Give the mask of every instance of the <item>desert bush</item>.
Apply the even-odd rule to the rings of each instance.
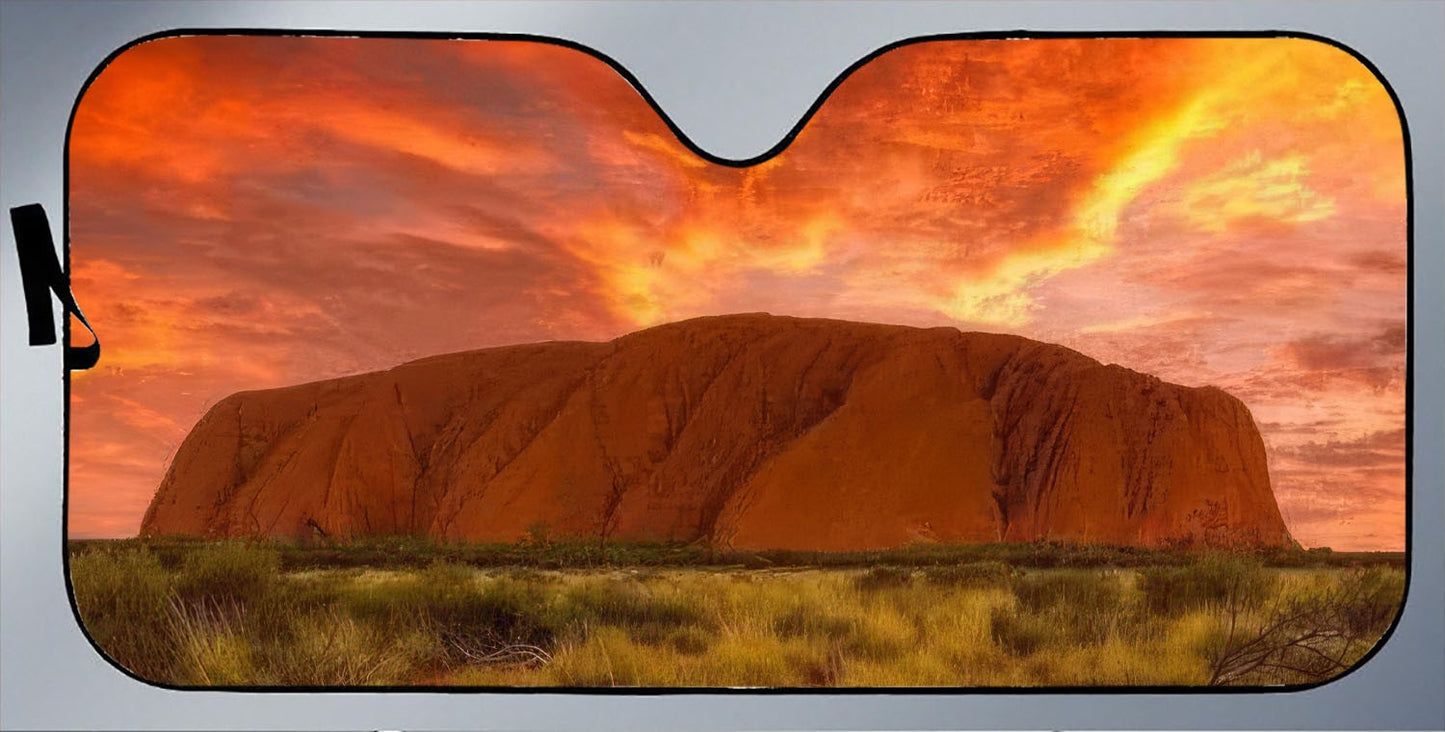
[[[1067,563],[1069,552],[1068,548],[1058,543],[1041,541],[1028,545],[1019,547],[1013,552],[1023,565],[1033,568],[1048,569],[1057,568]]]
[[[809,604],[798,604],[775,616],[772,621],[773,632],[782,637],[809,637],[836,640],[846,637],[853,628],[855,622],[848,618],[833,614]]]
[[[1051,643],[1057,629],[1051,619],[1041,615],[1026,613],[1021,613],[1006,607],[995,607],[990,614],[990,632],[993,642],[1008,652],[1015,655],[1024,656],[1032,654]]]
[[[912,571],[906,568],[887,566],[877,566],[866,571],[856,578],[855,584],[858,589],[866,592],[907,586],[912,580]]]
[[[428,600],[433,594],[418,576],[408,574],[398,578],[381,581],[362,580],[355,582],[338,593],[336,604],[352,617],[365,622],[378,625],[398,625],[417,624],[426,614]]]
[[[70,574],[75,603],[83,626],[102,651],[121,666],[142,678],[153,681],[170,681],[174,656],[166,614],[171,594],[169,575],[161,566],[157,556],[149,552],[134,550],[113,553],[97,550],[76,553],[70,560]]]
[[[1323,588],[1309,587],[1284,593],[1260,611],[1252,612],[1240,603],[1232,603],[1222,609],[1222,625],[1207,642],[1203,653],[1209,658],[1210,685],[1249,684],[1298,684],[1324,681],[1347,671],[1378,643],[1403,601],[1403,574],[1396,569],[1370,568],[1334,576]]]
[[[1135,632],[1139,618],[1134,608],[1126,600],[1121,576],[1114,573],[1084,570],[1053,570],[1026,574],[1014,584],[1014,594],[1017,601],[1017,613],[1027,617],[1019,620],[1027,637],[1038,635],[1028,628],[1035,624],[1052,627],[1061,642],[1074,645],[1103,643],[1114,635]]]
[[[801,670],[792,665],[795,655],[788,652],[788,645],[776,637],[752,637],[734,636],[721,638],[710,650],[706,658],[709,663],[708,683],[731,686],[787,686],[803,683]]]
[[[257,546],[248,546],[239,542],[221,542],[200,547],[185,555],[175,579],[175,589],[178,596],[187,602],[202,603],[209,601],[224,603],[234,602],[247,603],[259,601],[275,584],[280,572],[280,556],[275,549]]]
[[[599,579],[578,583],[569,588],[553,609],[551,617],[555,624],[576,629],[614,627],[626,630],[639,642],[655,644],[667,641],[672,631],[680,627],[695,627],[706,630],[703,616],[699,607],[681,596],[659,593],[636,580],[615,580]]]
[[[923,570],[924,577],[933,584],[973,589],[982,589],[995,588],[1006,589],[1011,588],[1019,573],[1014,568],[1004,562],[996,561],[982,561],[962,564],[930,567]]]
[[[882,614],[870,616],[866,615],[852,619],[850,631],[839,644],[845,656],[878,661],[889,661],[901,658],[911,650],[917,650],[914,643],[915,635],[913,626],[905,619],[895,614]]]
[[[847,675],[845,668],[847,664],[841,647],[835,645],[822,649],[808,657],[797,658],[794,662],[800,668],[803,685],[815,687],[826,687],[842,685]]]
[[[1118,575],[1094,571],[1072,570],[1056,570],[1047,572],[1031,572],[1023,575],[1014,586],[1014,594],[1023,610],[1032,613],[1038,613],[1057,606],[1065,606],[1072,609],[1096,608],[1112,609],[1118,606],[1122,597],[1122,584]]]
[[[708,650],[713,641],[711,634],[706,631],[696,627],[685,627],[674,630],[668,638],[669,644],[678,652],[685,655],[694,656],[703,654]]]
[[[552,574],[530,567],[521,567],[507,570],[504,576],[512,580],[532,584],[554,584],[558,581],[558,577]]]
[[[750,554],[740,558],[740,562],[745,569],[753,570],[766,569],[776,566],[776,561],[763,554]]]
[[[1210,555],[1182,567],[1153,567],[1140,570],[1137,584],[1151,612],[1175,617],[1186,612],[1237,603],[1244,608],[1259,608],[1277,589],[1276,573],[1267,571],[1258,561],[1238,556]]]
[[[1154,566],[1176,566],[1191,563],[1198,557],[1198,550],[1175,548],[1150,548],[1044,541],[1025,544],[917,544],[883,550],[835,552],[772,550],[753,552],[731,552],[696,544],[633,542],[600,542],[595,539],[565,538],[552,541],[554,546],[565,550],[536,552],[513,545],[440,544],[417,551],[432,552],[426,556],[481,566],[538,566],[536,559],[547,555],[567,566],[608,567],[739,565],[751,555],[768,567],[863,568],[874,566],[928,567],[997,560],[1019,568],[1132,568]],[[1320,550],[1299,551],[1305,558],[1290,556],[1287,550],[1262,549],[1258,550],[1230,549],[1230,553],[1253,558],[1268,566],[1348,567],[1379,564],[1403,568],[1403,553],[1361,553]],[[568,565],[572,554],[585,564]]]
[[[558,655],[551,669],[562,684],[578,686],[634,686],[658,682],[657,677],[667,666],[658,664],[647,647],[636,644],[624,630],[616,628],[601,628],[590,634],[585,641],[565,647],[565,652]]]
[[[244,610],[233,602],[223,602],[206,599],[186,602],[174,596],[168,604],[166,619],[175,646],[176,662],[175,675],[178,683],[201,686],[236,686],[256,683],[257,671],[253,658],[251,645],[243,634],[242,617]]]
[[[1113,642],[1141,644],[1158,635],[1160,628],[1126,608],[1078,607],[1056,605],[1043,612],[1035,613],[995,606],[990,617],[990,632],[993,640],[998,646],[1015,655],[1027,655],[1037,652],[1059,653],[1101,646]]]
[[[158,616],[164,611],[170,595],[169,578],[153,554],[137,551],[116,554],[100,551],[91,551],[72,557],[70,564],[72,587],[77,604],[82,607],[88,616],[98,619],[120,618],[135,619]]]
[[[471,583],[430,588],[424,615],[438,634],[447,652],[447,658],[455,662],[478,662],[512,660],[512,651],[522,651],[539,659],[554,645],[560,626],[549,613],[549,598],[543,587],[503,577],[489,580],[480,588]]]
[[[404,632],[415,638],[431,638],[429,642],[416,641],[414,645],[424,646],[412,655],[419,664],[450,667],[462,664],[477,664],[532,660],[548,653],[560,628],[550,615],[550,596],[546,584],[504,577],[480,578],[474,569],[448,562],[435,562],[423,571],[407,573],[398,578],[369,581],[341,595],[340,605],[346,614],[369,627],[390,628],[393,634]]]
[[[1362,638],[1379,638],[1387,631],[1401,609],[1405,592],[1405,577],[1403,572],[1382,567],[1371,567],[1366,569],[1353,571],[1343,579],[1344,583],[1354,589],[1353,601],[1343,603],[1340,618],[1343,632]]]
[[[539,567],[550,568],[746,566],[750,568],[789,567],[865,568],[873,566],[930,567],[996,560],[1018,568],[1132,568],[1187,565],[1195,560],[1196,551],[1185,548],[1154,549],[1045,541],[1022,544],[919,544],[885,550],[834,552],[778,550],[735,552],[696,543],[620,542],[549,535],[548,541],[524,546],[517,544],[450,543],[423,536],[380,536],[309,542],[248,542],[280,553],[282,571],[371,567],[378,569],[423,569],[437,560],[479,567]],[[1246,553],[1268,567],[1346,567],[1378,565],[1404,569],[1404,552],[1333,552],[1324,548],[1306,550],[1294,547],[1262,550]],[[68,545],[73,553],[100,548],[118,552],[141,548],[156,554],[163,568],[176,571],[186,556],[211,543],[204,540],[149,537],[145,539],[105,540],[74,540]]]
[[[270,685],[331,686],[358,686],[399,683],[428,650],[396,641],[406,639],[406,629],[374,626],[359,622],[333,609],[300,616],[286,636],[254,638],[252,642],[261,669],[258,676]]]

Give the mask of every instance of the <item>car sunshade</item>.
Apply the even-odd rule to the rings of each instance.
[[[1286,37],[931,37],[890,46],[842,75],[776,150],[754,161],[722,161],[693,148],[622,69],[586,49],[538,38],[191,35],[153,39],[119,52],[95,77],[76,105],[68,149],[69,280],[42,257],[26,267],[34,343],[46,343],[49,291],[74,292],[105,343],[70,355],[67,533],[72,598],[88,636],[116,665],[146,681],[179,688],[805,688],[1300,689],[1334,679],[1364,661],[1393,625],[1405,592],[1409,209],[1403,123],[1388,87],[1350,51],[1315,39]],[[41,210],[12,211],[21,246],[50,236]]]

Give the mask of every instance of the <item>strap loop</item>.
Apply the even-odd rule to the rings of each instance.
[[[56,344],[56,333],[49,296],[52,291],[64,307],[63,317],[72,313],[92,335],[93,343],[81,347],[67,345],[65,353],[65,369],[73,371],[90,369],[99,361],[100,344],[95,332],[79,308],[71,292],[69,277],[61,268],[45,211],[40,204],[30,204],[9,209],[15,238],[29,323],[29,343],[32,347]]]

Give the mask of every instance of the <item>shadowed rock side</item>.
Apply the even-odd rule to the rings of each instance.
[[[184,440],[143,521],[142,535],[306,537],[411,534],[481,541],[514,541],[543,526],[550,535],[628,540],[708,541],[738,549],[868,549],[916,543],[1056,540],[1149,546],[1176,544],[1288,544],[1289,538],[1270,488],[1262,440],[1245,405],[1218,389],[1177,386],[1055,346],[1011,336],[760,315],[700,318],[645,330],[603,344],[560,342],[508,347],[428,358],[382,372],[228,397],[214,406]]]

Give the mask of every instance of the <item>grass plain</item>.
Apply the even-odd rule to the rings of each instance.
[[[926,545],[891,551],[820,554],[805,552],[719,553],[695,546],[556,543],[538,535],[523,545],[457,545],[402,538],[329,545],[137,540],[72,542],[69,549],[73,595],[84,627],[107,656],[145,680],[180,686],[763,687],[1279,686],[1325,682],[1355,665],[1384,635],[1404,599],[1403,555],[1291,551],[1223,553],[1048,544],[961,546]]]

